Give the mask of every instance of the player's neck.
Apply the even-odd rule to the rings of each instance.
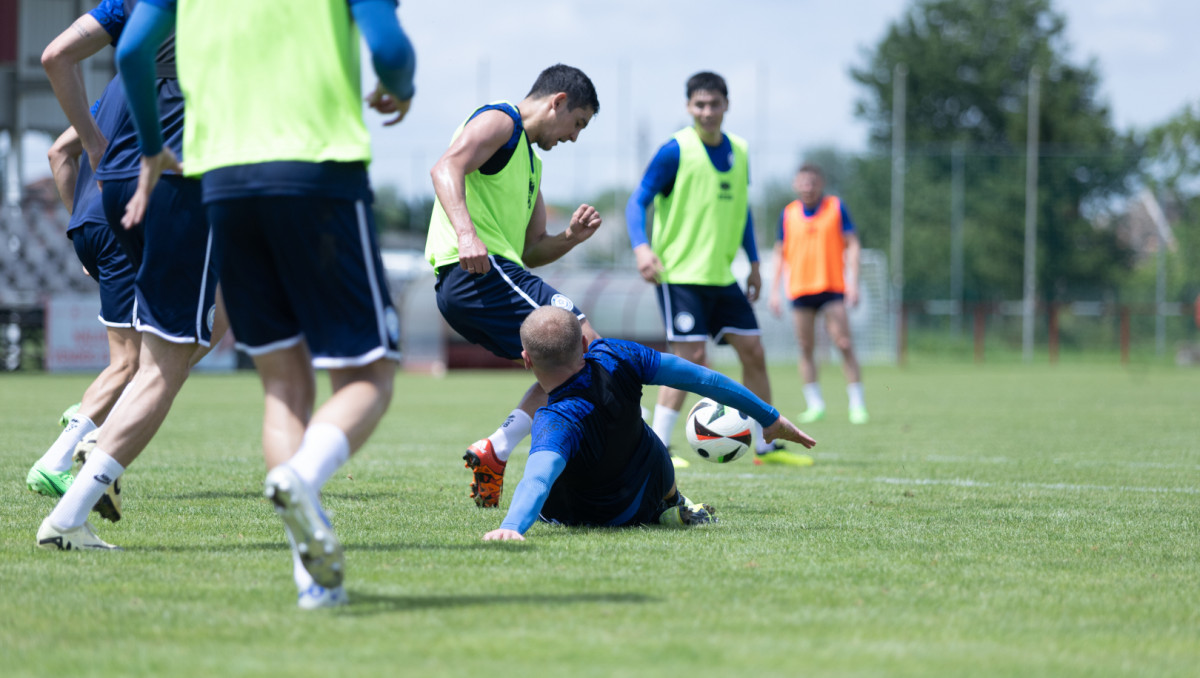
[[[724,136],[720,128],[715,131],[710,133],[697,123],[694,128],[702,142],[707,146],[713,147],[718,146],[722,143]]]
[[[560,386],[582,370],[585,364],[581,356],[577,366],[544,370],[535,366],[533,369],[535,377],[541,387],[548,393]]]

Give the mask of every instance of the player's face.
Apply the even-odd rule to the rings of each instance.
[[[572,110],[568,110],[564,95],[562,103],[555,108],[555,119],[549,130],[549,134],[538,140],[537,145],[543,150],[548,151],[560,142],[575,142],[583,129],[587,126],[594,114],[593,110],[588,107],[579,107]]]
[[[696,125],[709,135],[715,135],[720,133],[724,115],[728,107],[728,100],[719,92],[707,90],[696,90],[688,100],[687,107],[688,112],[693,118]]]
[[[807,206],[813,206],[819,201],[823,193],[823,182],[819,176],[810,172],[801,172],[796,175],[794,182],[794,189],[801,201]]]

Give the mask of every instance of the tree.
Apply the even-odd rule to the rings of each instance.
[[[1137,162],[1136,147],[1112,128],[1108,107],[1098,98],[1099,77],[1094,63],[1076,65],[1069,60],[1063,16],[1052,10],[1049,0],[917,0],[850,75],[866,90],[855,113],[869,123],[872,144],[881,153],[890,146],[892,132],[893,70],[898,63],[907,66],[906,138],[909,146],[906,221],[906,290],[915,293],[947,289],[948,261],[950,153],[954,143],[966,145],[966,228],[967,294],[974,298],[1014,298],[1022,291],[1024,187],[1029,72],[1036,67],[1042,75],[1039,118],[1038,288],[1044,298],[1060,298],[1079,291],[1111,287],[1128,269],[1131,259],[1112,231],[1096,228],[1086,217],[1122,191]],[[886,181],[885,157],[865,158],[861,172]],[[868,223],[886,229],[887,217]]]

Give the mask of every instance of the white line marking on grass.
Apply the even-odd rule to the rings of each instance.
[[[945,485],[963,487],[981,487],[985,488],[1013,486],[1028,489],[1057,490],[1086,492],[1091,491],[1112,491],[1146,493],[1167,493],[1200,494],[1200,489],[1185,487],[1174,488],[1152,487],[1087,485],[1066,483],[996,483],[976,481],[967,479],[914,479],[879,477],[870,479],[843,479],[898,485]]]
[[[869,478],[827,477],[811,478],[797,475],[792,477],[813,482],[851,482],[899,485],[923,485],[928,486],[943,485],[960,487],[997,488],[1012,487],[1032,489],[1087,492],[1091,491],[1148,493],[1159,494],[1184,494],[1195,495],[1200,494],[1200,488],[1186,487],[1165,488],[1161,487],[1117,486],[1087,485],[1067,483],[998,483],[961,479],[932,479],[881,477]],[[741,473],[733,477],[750,480],[764,480],[766,476],[750,473]],[[725,477],[718,474],[702,473],[691,473],[690,476]],[[785,476],[775,476],[780,479]]]

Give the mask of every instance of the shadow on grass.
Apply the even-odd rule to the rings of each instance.
[[[417,610],[519,604],[529,604],[541,606],[606,603],[642,605],[661,602],[660,598],[640,593],[611,592],[607,593],[467,595],[383,595],[351,590],[349,594],[350,606],[338,612],[339,616],[360,616]]]

